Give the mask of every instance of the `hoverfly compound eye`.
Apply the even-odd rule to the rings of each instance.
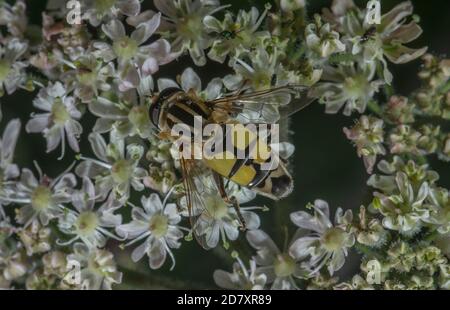
[[[163,89],[156,98],[157,99],[154,99],[149,111],[151,121],[155,127],[159,128],[160,129],[159,125],[159,121],[161,110],[161,108],[172,95],[182,90],[178,89],[180,88],[171,87],[169,88]]]
[[[150,107],[149,115],[150,113],[150,119],[152,123],[155,127],[159,128],[158,123],[159,123],[160,105],[160,101],[158,100],[154,101]]]

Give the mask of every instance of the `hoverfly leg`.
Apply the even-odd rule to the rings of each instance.
[[[234,95],[237,96],[241,95],[245,90],[247,85],[249,84],[250,80],[248,79],[246,79],[242,84],[236,91]]]
[[[239,220],[241,224],[241,230],[243,231],[247,231],[246,222],[241,213],[239,204],[237,200],[234,196],[230,197],[228,195],[226,192],[226,187],[222,176],[215,172],[213,172],[213,174],[214,180],[218,188],[220,194],[222,198],[227,204],[231,204],[235,210]]]
[[[242,213],[241,213],[239,204],[237,200],[233,195],[229,200],[229,203],[231,203],[236,212],[240,222],[241,222],[241,228],[240,226],[241,231],[247,231],[247,228],[245,219],[243,217]]]
[[[171,132],[169,131],[161,131],[156,134],[156,137],[161,140],[169,140],[172,136]]]

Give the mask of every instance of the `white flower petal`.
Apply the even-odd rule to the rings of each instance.
[[[184,91],[188,92],[190,90],[194,90],[198,94],[201,90],[201,81],[199,77],[192,68],[188,68],[182,73],[181,78],[181,85]]]
[[[131,258],[133,262],[138,262],[146,253],[148,249],[148,242],[146,241],[134,249],[132,253]]]
[[[115,41],[122,38],[126,35],[125,29],[123,25],[119,20],[115,19],[114,19],[109,22],[110,23],[104,24],[102,25],[102,29],[105,34],[113,41]]]

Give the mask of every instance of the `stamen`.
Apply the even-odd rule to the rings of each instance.
[[[56,240],[56,244],[60,246],[66,246],[72,244],[72,243],[80,238],[81,237],[77,236],[65,242],[61,242],[61,240],[59,239]]]
[[[42,181],[43,175],[43,174],[42,170],[36,160],[33,160],[33,163],[38,173],[40,181],[41,179]]]
[[[142,234],[137,238],[125,244],[125,247],[127,247],[147,237],[152,234],[150,233],[152,232],[148,231]],[[127,236],[126,236],[127,238],[129,237]]]
[[[105,235],[109,237],[122,242],[126,240],[127,238],[127,236],[126,236],[122,238],[119,237],[113,234],[107,230],[101,227],[97,227],[97,230],[104,234]]]
[[[173,270],[176,264],[175,258],[172,252],[168,246],[167,245],[165,241],[163,241],[164,246],[172,261],[172,264],[170,270],[171,271]]]
[[[251,30],[251,32],[255,32],[260,26],[265,18],[268,12],[271,8],[270,4],[268,7],[266,4],[265,9]]]
[[[107,169],[111,169],[112,167],[112,165],[108,164],[98,160],[82,156],[79,156],[79,159],[92,162],[102,167]]]
[[[61,133],[60,131],[61,139],[61,153],[59,157],[58,156],[58,160],[62,160],[65,154],[65,133],[63,128],[61,128]]]

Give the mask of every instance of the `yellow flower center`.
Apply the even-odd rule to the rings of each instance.
[[[253,87],[255,90],[259,90],[266,89],[270,86],[271,82],[271,77],[268,76],[266,72],[255,72],[255,74],[253,78],[252,79],[253,83]]]
[[[94,212],[90,211],[85,211],[80,214],[75,224],[76,229],[78,233],[79,234],[85,236],[92,234],[94,232],[98,225],[98,217]]]
[[[149,118],[149,114],[147,108],[144,106],[134,106],[130,111],[128,117],[129,121],[137,128],[140,129],[144,128],[148,125],[150,121]]]
[[[31,199],[31,204],[33,208],[37,211],[42,211],[48,208],[52,205],[52,198],[51,191],[48,187],[44,186],[39,186],[32,192]]]
[[[149,224],[149,228],[153,235],[157,238],[159,238],[165,236],[168,230],[169,225],[167,216],[159,214],[157,214],[153,216],[152,217]]]
[[[180,20],[180,23],[177,24],[177,33],[179,33],[182,37],[193,40],[196,40],[201,33],[202,35],[203,29],[203,25],[201,17],[197,15],[190,15],[185,17]]]
[[[368,83],[367,79],[363,76],[361,75],[357,75],[359,76],[349,77],[345,78],[344,87],[345,92],[351,96],[352,97],[359,97],[367,95],[366,93],[365,93],[368,87]]]
[[[65,124],[66,121],[70,119],[70,115],[65,106],[63,103],[61,98],[56,98],[52,106],[52,111],[51,109],[52,117],[52,118],[55,124],[61,125]]]
[[[277,277],[286,277],[292,275],[295,271],[295,266],[296,268],[295,262],[293,258],[287,254],[278,254],[274,264],[274,270]]]
[[[124,36],[124,37],[113,43],[113,49],[116,55],[120,58],[124,60],[129,60],[135,56],[137,52],[138,48],[138,44],[133,40],[130,38],[126,36]]]
[[[329,228],[322,237],[322,243],[326,250],[332,252],[330,251],[335,251],[341,249],[344,245],[345,238],[346,234],[345,231],[340,228]]]
[[[112,170],[112,176],[115,183],[120,184],[124,183],[130,180],[132,176],[132,165],[130,161],[124,159],[117,161],[112,167],[111,172]]]
[[[220,197],[212,195],[208,195],[205,199],[205,203],[208,214],[209,215],[213,217],[214,219],[219,220],[227,216],[228,212],[228,206]]]

